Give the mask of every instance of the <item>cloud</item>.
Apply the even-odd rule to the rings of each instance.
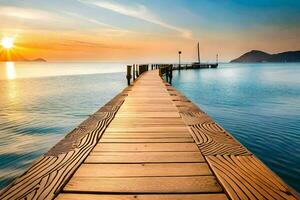
[[[91,4],[96,6],[102,8],[124,15],[132,17],[152,23],[160,26],[177,32],[181,34],[182,37],[190,39],[192,36],[192,31],[179,27],[169,24],[160,19],[156,16],[152,15],[151,13],[144,5],[140,4],[136,5],[135,7],[131,7],[119,4],[109,2],[105,1],[101,1],[79,0],[81,2]]]
[[[73,17],[75,17],[81,20],[87,21],[87,22],[101,26],[106,27],[106,29],[104,31],[108,32],[110,35],[119,36],[123,36],[125,34],[129,33],[133,33],[133,31],[132,31],[118,27],[105,23],[96,19],[81,15],[77,13],[70,12],[64,11],[63,14]]]
[[[3,6],[5,7],[0,7],[0,16],[3,16],[28,20],[38,20],[49,19],[53,19],[55,16],[48,12],[35,9],[27,8],[23,8],[11,6]]]
[[[113,26],[97,20],[95,19],[86,17],[77,13],[70,12],[66,11],[64,11],[63,14],[73,17],[79,18],[79,19],[87,21],[91,23],[97,24],[98,25],[107,27],[115,29],[119,29],[118,28]]]

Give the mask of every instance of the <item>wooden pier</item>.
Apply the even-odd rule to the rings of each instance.
[[[196,200],[207,199],[212,200],[235,199],[298,199],[298,194],[289,187],[249,151],[194,104],[161,78],[158,70],[143,72],[132,85],[128,87],[98,111],[77,127],[47,153],[36,161],[27,171],[1,192],[0,199],[47,199],[70,200],[94,199],[101,200]]]

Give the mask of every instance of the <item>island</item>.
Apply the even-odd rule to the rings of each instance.
[[[41,58],[30,59],[26,58],[22,55],[16,51],[12,51],[9,49],[0,49],[0,62],[48,62],[45,59]]]
[[[0,62],[47,62],[46,60],[42,58],[31,59],[19,58],[21,57],[15,58],[16,57],[12,58],[2,57],[0,55]]]
[[[300,51],[289,51],[276,54],[270,54],[262,51],[256,50],[252,50],[235,59],[230,61],[232,63],[253,63],[272,62],[300,62]]]

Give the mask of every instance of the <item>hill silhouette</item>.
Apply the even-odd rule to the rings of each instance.
[[[8,61],[15,62],[46,62],[46,60],[42,58],[30,59],[28,59],[24,57],[20,54],[15,51],[11,50],[1,49],[0,52],[0,62],[10,62]]]
[[[246,53],[239,57],[235,59],[230,61],[232,63],[248,63],[267,62],[300,62],[300,51],[292,51],[284,52],[276,54],[271,54],[261,51],[257,50],[253,50],[251,51]]]

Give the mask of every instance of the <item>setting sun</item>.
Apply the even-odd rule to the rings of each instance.
[[[14,38],[10,37],[3,37],[1,41],[1,46],[2,44],[3,48],[7,49],[11,49],[14,45]]]

